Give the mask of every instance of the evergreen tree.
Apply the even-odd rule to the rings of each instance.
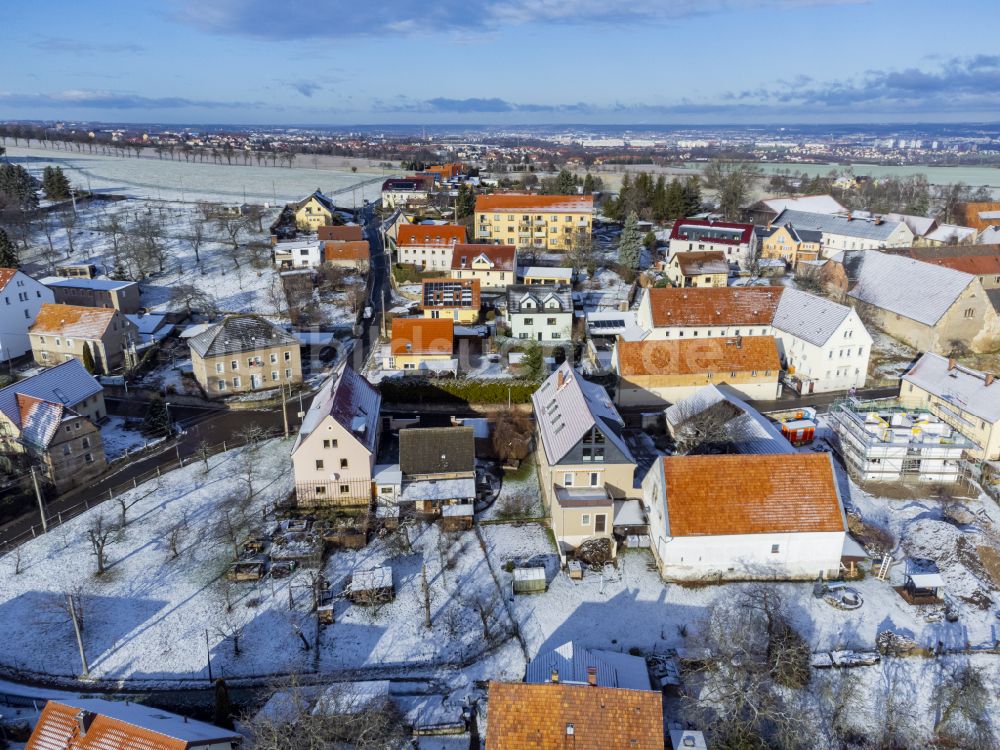
[[[457,213],[456,218],[461,218],[473,215],[475,210],[475,193],[471,187],[464,183],[459,186],[457,200]]]
[[[668,218],[668,193],[664,176],[660,175],[657,179],[653,192],[652,199],[652,216],[655,221],[662,222]]]
[[[567,195],[576,193],[576,181],[574,175],[566,169],[561,170],[556,179],[556,183],[555,187],[558,194]]]
[[[626,219],[619,243],[619,263],[624,269],[638,270],[640,259],[642,243],[642,238],[638,226],[638,216],[633,210]]]
[[[30,210],[38,207],[37,191],[38,187],[37,182],[26,169],[19,165],[4,163],[0,165],[0,204],[8,203],[22,210]]]
[[[93,354],[89,343],[85,341],[83,344],[82,355],[82,363],[88,373],[92,374],[92,375],[96,373],[96,367]]]
[[[544,370],[544,362],[541,349],[536,343],[531,343],[527,347],[524,353],[525,355],[522,361],[522,367],[527,377],[532,380],[541,380]]]
[[[59,200],[63,200],[69,198],[71,194],[71,184],[60,166],[56,166],[53,171],[53,192],[52,199]]]
[[[16,248],[4,229],[0,226],[0,267],[5,268],[17,268],[20,264]]]
[[[224,679],[220,678],[215,680],[214,703],[214,710],[213,725],[227,729],[233,729],[232,710],[227,686]]]
[[[674,220],[685,216],[687,209],[685,188],[677,178],[671,181],[670,186],[666,189],[665,204],[665,219],[670,220]]]
[[[681,216],[688,216],[697,213],[701,206],[701,198],[700,183],[697,176],[693,176],[686,179],[683,187],[684,199],[684,210]]]
[[[149,405],[145,414],[143,424],[143,430],[148,433],[154,435],[159,435],[170,434],[171,430],[167,408],[162,398],[156,397]]]
[[[593,175],[588,172],[585,176],[583,183],[583,190],[584,194],[589,195],[593,194],[595,190],[595,183]]]

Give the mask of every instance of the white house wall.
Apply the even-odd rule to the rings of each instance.
[[[511,334],[513,338],[540,341],[571,341],[573,313],[546,311],[543,307],[528,313],[519,313],[510,315]],[[546,321],[550,318],[555,318],[555,324],[549,325]],[[525,320],[532,320],[531,325],[527,324]]]
[[[29,353],[31,349],[28,330],[34,323],[43,303],[54,303],[54,293],[50,289],[22,272],[17,271],[0,294],[0,361],[5,362]]]

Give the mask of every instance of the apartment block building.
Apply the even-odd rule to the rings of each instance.
[[[590,236],[592,229],[593,201],[592,196],[556,195],[539,195],[499,193],[477,196],[475,211],[475,229],[476,239],[490,243],[514,245],[520,248],[534,248],[539,250],[560,251],[571,250],[580,238]]]

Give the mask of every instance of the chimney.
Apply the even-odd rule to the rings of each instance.
[[[560,369],[557,373],[557,390],[562,388],[565,383],[565,376],[564,372]]]
[[[551,669],[550,680],[553,683],[559,683],[559,673],[557,668],[554,667]]]
[[[84,737],[92,724],[96,716],[97,715],[93,712],[85,710],[80,710],[75,717],[76,724],[79,736]]]
[[[597,686],[597,668],[593,666],[587,666],[587,679],[588,685],[593,686]]]
[[[955,359],[953,358],[949,358],[948,361],[948,369],[949,371],[955,369],[956,365],[957,364]]]
[[[984,380],[984,385],[988,387],[994,382],[994,374],[990,373],[986,373]]]

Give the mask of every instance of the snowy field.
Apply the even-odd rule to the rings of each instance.
[[[196,256],[192,222],[200,219],[199,209],[190,203],[128,200],[114,203],[93,203],[80,206],[76,225],[72,230],[72,252],[66,229],[54,226],[51,235],[51,251],[48,237],[41,231],[36,232],[29,242],[30,250],[22,259],[37,265],[36,276],[50,273],[52,264],[95,264],[102,275],[114,270],[114,238],[105,228],[114,216],[127,228],[136,221],[151,217],[159,227],[164,258],[163,273],[156,270],[140,283],[141,301],[150,312],[184,309],[184,300],[171,301],[171,293],[179,284],[192,286],[209,297],[221,312],[251,312],[274,316],[283,313],[286,304],[279,275],[266,256],[260,268],[252,267],[248,252],[241,252],[234,261],[231,243],[222,236],[220,229],[211,222],[205,224],[204,235]],[[347,278],[344,291],[335,295],[321,307],[331,325],[351,325],[357,314],[348,304],[348,289],[357,279]],[[237,239],[242,244],[250,241],[267,242],[266,234],[246,232]],[[277,216],[278,210],[265,211],[261,224],[265,231]]]
[[[390,173],[322,170],[186,162],[182,160],[147,158],[128,158],[97,154],[15,146],[8,142],[6,158],[12,163],[21,164],[39,177],[45,166],[61,166],[74,186],[103,193],[122,194],[139,198],[180,201],[208,201],[224,203],[248,203],[279,205],[301,199],[319,187],[326,195],[337,198],[338,205],[350,205],[355,198],[359,206],[364,199],[374,200],[380,197],[381,182]]]

